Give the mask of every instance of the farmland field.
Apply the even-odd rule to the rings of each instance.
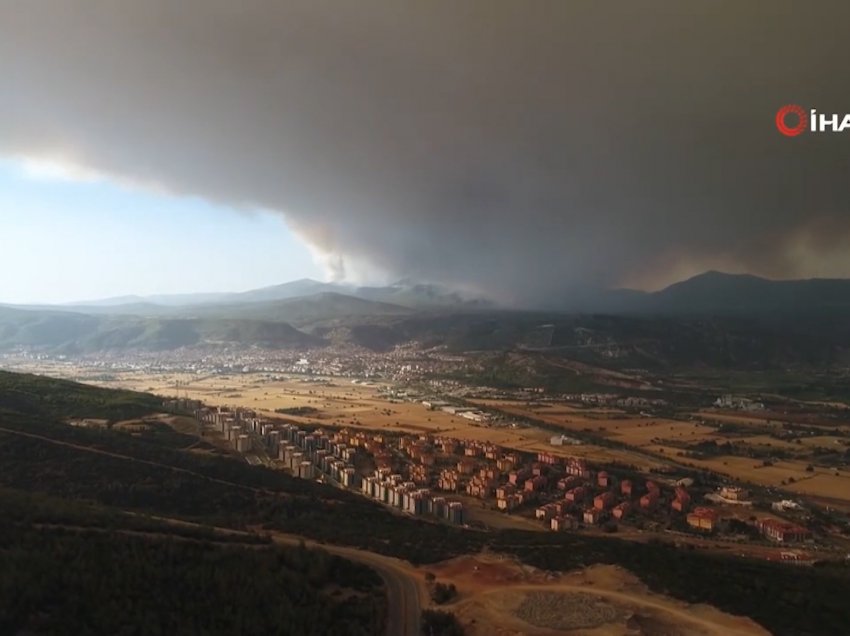
[[[186,373],[118,372],[104,379],[83,368],[65,368],[64,375],[86,382],[103,386],[152,392],[163,396],[174,395],[179,382],[180,394],[212,405],[248,407],[269,416],[277,414],[297,423],[335,425],[403,433],[444,435],[464,440],[487,442],[532,453],[545,452],[564,457],[580,457],[596,463],[620,462],[643,471],[676,465],[704,469],[755,485],[778,488],[850,505],[850,473],[814,463],[807,455],[824,448],[843,450],[846,439],[828,434],[807,437],[796,443],[772,437],[782,426],[773,414],[722,412],[707,409],[683,415],[683,419],[638,416],[613,407],[586,407],[565,403],[488,399],[469,400],[470,404],[510,418],[541,422],[544,426],[477,423],[441,410],[430,410],[419,402],[390,399],[376,383],[332,377],[238,373],[202,377]],[[754,457],[720,454],[709,457],[688,456],[682,451],[703,442],[725,443],[730,441],[766,453],[784,451],[788,456],[768,463]],[[584,437],[583,443],[554,446],[549,441],[557,428]],[[724,422],[760,429],[765,433],[744,435],[721,431],[717,425]],[[593,437],[612,441],[614,445],[593,442]],[[812,418],[787,417],[791,420]]]

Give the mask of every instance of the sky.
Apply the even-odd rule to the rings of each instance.
[[[475,290],[502,301],[525,305],[544,304],[580,288],[657,288],[712,268],[778,278],[850,277],[850,132],[783,137],[774,123],[776,111],[787,103],[841,115],[850,111],[848,4],[842,0],[684,3],[672,0],[593,2],[486,0],[358,0],[195,0],[122,3],[109,0],[9,0],[0,6],[0,156],[8,162],[64,165],[64,174],[85,182],[75,195],[57,197],[54,184],[25,185],[3,172],[2,231],[16,238],[17,264],[2,261],[22,278],[7,290],[10,299],[134,293],[246,288],[306,275],[365,283],[406,278]],[[143,266],[133,237],[168,235],[175,224],[226,239],[250,255],[242,262],[183,262],[166,239],[154,240],[159,270]],[[80,235],[68,225],[88,228],[82,242],[89,250],[108,241],[132,248],[87,256],[86,264],[59,274],[38,246]],[[17,199],[25,194],[42,229],[26,231]],[[138,216],[97,203],[118,196]]]
[[[304,243],[289,231],[282,216],[271,212],[245,212],[211,204],[197,197],[181,197],[118,184],[88,175],[68,175],[54,168],[0,160],[0,217],[2,224],[0,259],[0,303],[62,303],[122,296],[188,292],[241,291],[305,277],[323,277],[323,272]]]

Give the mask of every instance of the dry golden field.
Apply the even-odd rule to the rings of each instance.
[[[788,489],[798,493],[846,501],[850,501],[850,472],[846,471],[840,471],[837,476],[832,472],[816,470],[813,476],[802,479],[787,487]]]
[[[670,462],[680,463],[708,469],[735,479],[763,486],[781,487],[802,494],[850,502],[850,471],[836,471],[815,466],[812,472],[805,470],[810,463],[804,459],[779,461],[770,466],[764,466],[761,460],[743,457],[729,456],[701,460],[677,456],[681,449],[664,443],[684,442],[690,444],[710,440],[720,443],[729,439],[712,427],[692,421],[634,417],[613,409],[584,409],[567,405],[546,406],[518,401],[480,400],[478,404],[562,427],[568,435],[570,431],[587,431],[603,435]],[[841,438],[820,436],[802,440],[800,444],[775,439],[766,434],[734,438],[735,442],[766,448],[782,449],[804,453],[814,447],[835,445]],[[647,464],[646,455],[635,455],[626,451],[588,446],[567,447],[572,454],[602,461],[617,459],[643,467]],[[763,426],[766,432],[778,426],[762,415],[716,413],[712,411],[702,411],[694,415],[707,419]]]
[[[838,471],[815,467],[812,472],[806,472],[807,462],[795,460],[776,461],[772,466],[764,466],[760,460],[743,457],[719,457],[706,460],[688,459],[688,462],[700,467],[704,467],[721,474],[725,474],[740,480],[760,485],[780,487],[796,492],[815,496],[842,499],[850,501],[850,471]],[[793,479],[793,483],[782,484],[783,480],[787,483],[789,479]]]
[[[283,380],[269,380],[258,374],[239,374],[202,378],[189,374],[154,375],[137,373],[120,373],[109,381],[79,379],[103,386],[153,392],[160,395],[175,395],[176,385],[180,384],[180,395],[201,400],[210,405],[240,406],[273,416],[276,409],[313,408],[317,411],[306,416],[286,414],[288,420],[312,424],[331,424],[410,433],[440,434],[464,440],[488,442],[509,448],[532,452],[549,452],[559,456],[581,457],[598,462],[619,461],[646,470],[669,464],[663,457],[654,458],[641,452],[609,448],[592,444],[553,446],[549,441],[553,432],[534,427],[495,426],[474,422],[446,412],[429,410],[420,403],[392,400],[379,393],[378,385],[356,384],[340,378],[293,377]],[[630,423],[607,419],[617,414],[614,410],[600,410],[594,423],[597,427],[616,423],[630,429],[647,424],[647,420],[634,420]],[[575,412],[569,406],[559,407],[565,412]]]
[[[617,441],[638,447],[648,445],[653,438],[672,439],[681,439],[690,442],[719,438],[714,428],[691,422],[652,417],[648,418],[631,416],[617,409],[584,409],[561,404],[543,406],[533,403],[496,400],[475,400],[476,404],[498,409],[504,412],[519,416],[532,418],[563,428],[565,433],[585,431],[603,435]]]
[[[844,442],[843,438],[832,436],[815,436],[813,437],[805,438],[801,439],[801,444],[806,447],[812,448],[816,448],[820,447],[829,448],[833,447]]]
[[[547,450],[558,450],[549,444],[550,432],[532,427],[520,428],[490,426],[437,410],[429,410],[420,403],[392,400],[380,393],[377,385],[357,384],[337,378],[290,378],[283,380],[267,380],[257,375],[247,374],[201,378],[188,374],[155,375],[124,373],[109,381],[86,380],[101,386],[147,391],[166,396],[174,396],[176,384],[180,383],[180,395],[201,400],[210,405],[240,406],[273,416],[276,409],[311,408],[317,411],[305,416],[286,414],[286,419],[318,424],[334,424],[375,429],[388,429],[401,432],[439,434],[471,440],[486,441],[511,447]]]
[[[764,466],[759,459],[732,456],[703,459],[683,458],[675,444],[727,439],[714,428],[695,421],[633,416],[612,408],[580,408],[566,404],[541,404],[506,400],[474,400],[475,405],[511,415],[536,419],[563,429],[564,433],[588,431],[632,447],[619,449],[592,444],[554,446],[549,443],[552,431],[533,427],[494,426],[474,422],[446,412],[429,410],[420,403],[392,400],[380,393],[378,385],[356,384],[341,378],[299,377],[273,380],[259,374],[200,377],[190,374],[151,374],[132,372],[114,373],[109,381],[102,381],[90,371],[65,367],[63,376],[103,386],[146,391],[173,397],[178,381],[181,395],[199,399],[210,405],[241,406],[272,416],[275,410],[308,407],[317,411],[304,416],[285,414],[288,420],[312,424],[333,424],[380,430],[444,435],[466,440],[488,442],[529,452],[548,452],[562,457],[575,456],[601,463],[617,461],[645,470],[678,463],[708,469],[738,480],[764,486],[782,487],[801,494],[850,502],[850,471],[829,470],[815,466],[812,472],[806,470],[809,463],[806,459],[777,461],[773,466]],[[820,446],[833,446],[839,438],[822,436],[802,440],[800,445],[773,439],[766,434],[735,438],[736,443],[745,442],[755,446],[805,452]],[[766,432],[778,425],[757,414],[735,414],[701,411],[692,415],[711,421],[728,421],[763,426]],[[57,376],[55,367],[40,371]]]
[[[769,449],[781,449],[793,452],[797,452],[806,451],[805,447],[802,447],[802,443],[799,445],[792,442],[773,438],[767,435],[756,435],[752,436],[735,438],[736,443],[743,443],[755,447],[759,447]]]

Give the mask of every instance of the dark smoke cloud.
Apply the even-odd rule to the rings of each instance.
[[[339,273],[376,272],[467,286],[518,300],[545,298],[576,286],[657,285],[712,267],[775,276],[850,275],[850,133],[783,138],[772,121],[778,106],[791,102],[829,112],[849,112],[847,2],[767,3],[596,2],[465,0],[378,1],[148,0],[8,0],[0,5],[0,154],[57,157],[120,178],[239,206],[280,210],[294,229],[327,254]]]

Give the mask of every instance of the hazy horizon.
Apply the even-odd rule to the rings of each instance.
[[[112,295],[57,301],[42,301],[10,302],[0,297],[0,305],[25,307],[50,306],[60,307],[67,306],[71,307],[115,302],[116,305],[133,302],[137,300],[155,304],[162,299],[174,300],[184,296],[190,302],[192,296],[225,296],[261,290],[302,282],[311,282],[336,286],[334,290],[344,294],[350,290],[354,294],[359,287],[373,287],[382,288],[408,284],[434,285],[431,283],[407,280],[403,281],[369,283],[367,282],[336,281],[308,276],[296,278],[286,279],[266,284],[241,288],[220,289],[186,290],[146,293],[121,293]],[[752,276],[761,280],[776,282],[792,282],[816,280],[850,280],[850,277],[777,278],[757,276],[742,272],[727,272],[716,270],[707,270],[654,289],[620,288],[588,288],[571,290],[579,292],[631,291],[650,294],[661,291],[669,287],[711,274],[733,277],[742,276]],[[557,302],[553,305],[514,305],[514,309],[557,308]],[[493,301],[498,299],[470,295],[467,290],[445,287],[446,292],[467,292],[467,297]],[[201,298],[200,303],[217,302],[215,298],[211,300]],[[180,306],[182,302],[173,302],[174,306]],[[565,289],[564,293],[569,293],[571,289]],[[320,292],[307,292],[307,295]],[[250,300],[246,302],[262,302]]]

